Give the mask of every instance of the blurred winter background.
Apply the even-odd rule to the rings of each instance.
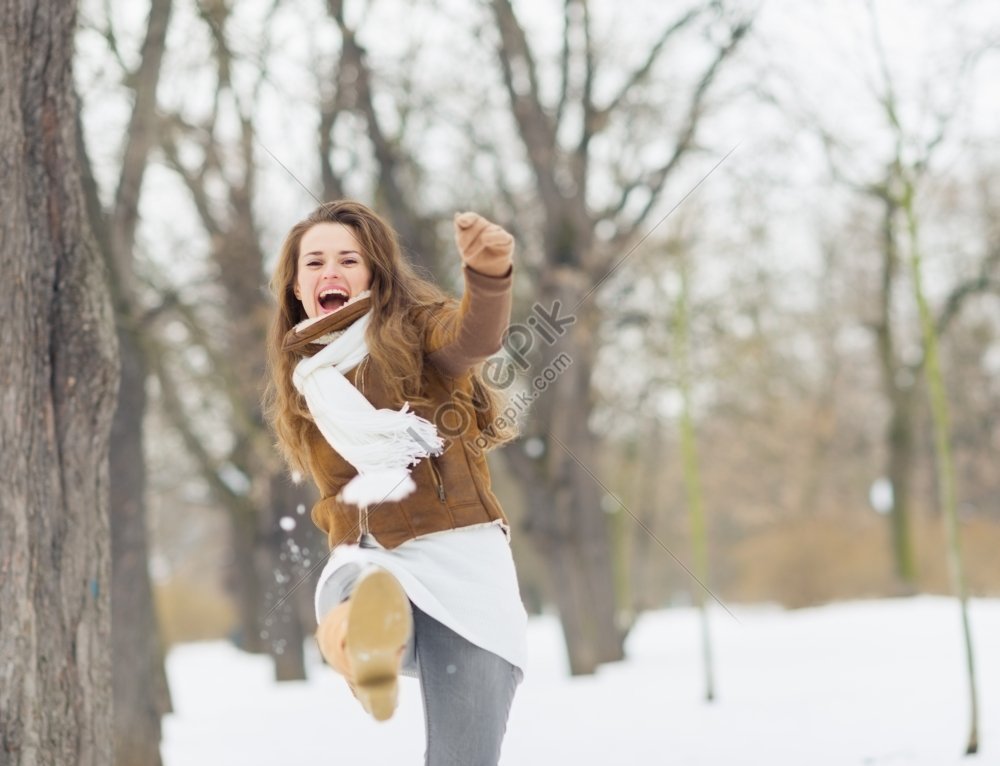
[[[310,524],[311,488],[289,482],[259,411],[270,269],[283,233],[320,201],[347,196],[371,204],[393,221],[411,258],[451,290],[461,289],[449,222],[455,210],[476,209],[516,233],[515,324],[504,358],[533,405],[521,416],[523,439],[491,456],[496,491],[514,525],[513,547],[531,625],[532,666],[513,709],[504,763],[921,763],[960,762],[972,721],[967,635],[976,654],[982,763],[1000,757],[1000,470],[1000,7],[987,0],[694,0],[690,2],[475,0],[83,0],[75,55],[93,222],[112,261],[124,372],[112,446],[113,612],[119,764],[159,762],[169,764],[422,763],[420,695],[407,685],[400,714],[384,728],[363,717],[341,681],[316,662],[311,587],[327,545]],[[556,304],[574,323],[559,331],[539,322]]]

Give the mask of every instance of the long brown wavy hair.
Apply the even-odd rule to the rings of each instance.
[[[361,247],[361,255],[371,271],[371,300],[372,318],[366,333],[370,364],[378,372],[394,402],[409,401],[413,407],[431,404],[422,390],[423,355],[421,314],[457,308],[458,301],[427,280],[420,277],[402,253],[394,229],[370,208],[356,201],[342,200],[323,204],[291,228],[282,245],[270,286],[278,304],[267,337],[268,377],[263,409],[277,436],[277,444],[291,469],[305,474],[308,464],[306,447],[312,420],[305,402],[292,383],[292,371],[301,357],[295,352],[282,349],[286,334],[307,316],[301,303],[294,295],[300,243],[305,233],[319,223],[338,223],[350,228]],[[514,425],[500,415],[506,399],[484,381],[480,365],[472,371],[472,402],[486,451],[515,437]]]

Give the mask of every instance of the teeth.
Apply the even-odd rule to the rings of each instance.
[[[321,298],[325,297],[329,295],[340,295],[344,297],[348,297],[347,292],[339,288],[334,288],[332,289],[328,289],[321,292],[319,297]]]

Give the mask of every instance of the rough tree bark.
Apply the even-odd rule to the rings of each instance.
[[[46,763],[104,766],[112,757],[109,583],[111,559],[107,511],[109,434],[118,376],[114,326],[103,262],[88,223],[76,144],[77,108],[71,73],[76,2],[23,3],[4,0],[0,5],[0,162],[4,183],[0,189],[0,381],[0,573],[0,761],[17,766]]]

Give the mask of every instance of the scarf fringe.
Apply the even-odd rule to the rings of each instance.
[[[380,422],[368,431],[358,435],[358,442],[351,446],[352,462],[361,471],[365,465],[371,470],[377,470],[376,466],[385,469],[406,468],[429,456],[441,454],[444,444],[433,423],[408,410],[410,404],[406,403],[399,411],[379,410],[373,416]]]

